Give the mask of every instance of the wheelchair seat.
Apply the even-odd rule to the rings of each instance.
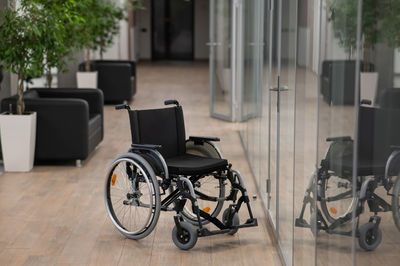
[[[366,158],[362,157],[358,159],[357,168],[357,174],[360,176],[378,175],[384,173],[386,164],[386,161],[371,161]],[[336,158],[329,161],[329,169],[333,171],[341,176],[345,176],[352,177],[353,167],[353,154],[347,155],[341,158]]]
[[[228,163],[226,159],[207,158],[189,154],[184,154],[178,156],[166,159],[167,166],[170,173],[175,174],[190,175],[205,174],[213,172],[213,171],[222,170],[226,168]]]
[[[214,158],[208,158],[186,153],[186,142],[184,120],[182,107],[180,106],[169,108],[154,109],[146,110],[129,110],[129,114],[131,126],[132,144],[149,144],[162,145],[158,150],[165,160],[170,174],[179,175],[197,175],[208,174],[219,170],[223,170],[227,168],[228,164],[227,160]],[[162,166],[158,158],[151,154],[147,154],[143,153],[142,155],[153,167],[158,173],[162,172]]]

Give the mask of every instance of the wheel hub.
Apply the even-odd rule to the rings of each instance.
[[[178,234],[178,238],[180,242],[186,244],[184,243],[188,243],[190,239],[190,235],[189,234],[186,230],[182,229],[182,234]]]

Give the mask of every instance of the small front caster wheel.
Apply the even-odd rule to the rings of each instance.
[[[177,226],[174,227],[172,231],[172,239],[175,245],[179,248],[183,250],[188,250],[194,247],[197,241],[198,236],[197,229],[191,224],[187,222],[180,222],[181,232],[179,235]]]
[[[360,247],[367,251],[371,251],[376,249],[378,247],[381,242],[382,238],[382,232],[380,228],[375,228],[375,224],[371,222],[368,222],[360,227],[359,230],[359,235],[360,233],[359,239],[359,243]]]
[[[225,225],[227,225],[230,214],[230,213],[235,210],[228,208],[223,212],[222,220]],[[237,212],[235,212],[232,219],[232,226],[238,226],[240,222],[239,220],[239,216]],[[236,229],[232,229],[227,233],[230,235],[235,235],[238,230],[238,228],[234,228]]]

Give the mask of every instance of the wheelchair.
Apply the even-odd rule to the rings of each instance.
[[[253,217],[249,199],[242,177],[222,156],[220,150],[212,143],[220,140],[218,138],[190,136],[186,141],[182,106],[175,100],[167,100],[163,104],[175,106],[160,109],[140,110],[131,110],[128,105],[116,105],[117,110],[124,109],[128,110],[131,128],[132,144],[127,153],[119,155],[110,166],[105,183],[105,203],[108,214],[116,228],[127,238],[138,240],[148,236],[153,230],[158,222],[160,211],[175,211],[174,220],[175,225],[172,231],[172,240],[177,247],[184,250],[188,250],[195,246],[198,237],[202,237],[226,233],[232,235],[241,228],[257,226],[257,219]],[[247,207],[249,218],[244,223],[240,225],[239,210],[244,203]],[[217,218],[221,212],[225,202],[230,202],[229,206],[222,212],[222,221]],[[209,223],[215,225],[218,229],[210,230],[204,226]]]
[[[359,111],[358,134],[358,158],[357,163],[353,165],[353,150],[354,142],[349,136],[328,138],[327,141],[331,143],[318,169],[311,175],[303,201],[301,212],[295,222],[295,226],[310,228],[315,237],[321,229],[329,234],[336,234],[348,236],[352,236],[354,231],[342,229],[356,217],[356,226],[355,235],[358,239],[359,246],[366,251],[371,251],[377,248],[382,240],[382,232],[379,227],[381,220],[379,212],[391,212],[396,226],[400,231],[400,219],[399,206],[400,184],[399,162],[400,156],[400,109],[373,107],[368,106],[371,102],[362,100]],[[368,203],[369,211],[373,213],[368,222],[359,227],[359,217],[364,211],[364,203]],[[376,193],[377,187],[383,187],[391,202],[387,201]],[[310,216],[308,223],[304,217],[308,204]],[[353,170],[357,170],[357,178],[353,181]]]

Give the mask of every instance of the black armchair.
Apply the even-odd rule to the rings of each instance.
[[[354,105],[354,96],[356,65],[356,60],[325,60],[322,64],[322,72],[320,77],[321,81],[321,93],[323,97],[324,101],[331,105]],[[370,64],[371,71],[374,71],[374,65]],[[361,62],[361,69],[363,69],[363,62]]]
[[[104,94],[104,98],[105,102],[113,103],[118,102],[126,101],[130,101],[136,92],[136,62],[127,60],[93,60],[90,64],[92,70],[98,71],[98,87],[102,90]],[[82,62],[79,66],[79,71],[85,71],[85,62]]]
[[[85,160],[102,140],[104,135],[103,118],[103,95],[101,91],[97,89],[32,89],[24,93],[26,110],[37,112],[37,123],[35,161]],[[16,95],[2,100],[1,107],[2,111],[8,111],[11,104],[14,111],[16,106]]]

